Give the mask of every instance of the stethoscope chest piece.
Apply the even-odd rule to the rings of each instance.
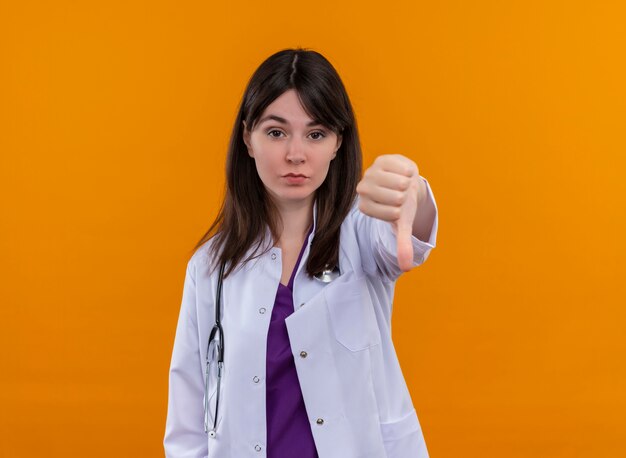
[[[340,276],[340,272],[339,268],[336,266],[332,269],[327,269],[323,270],[320,274],[316,274],[315,277],[318,281],[320,281],[324,283],[329,283],[331,282]]]

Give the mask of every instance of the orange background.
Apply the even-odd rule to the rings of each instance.
[[[379,154],[402,153],[415,160],[432,187],[440,212],[438,245],[426,263],[398,280],[393,320],[394,340],[432,457],[626,457],[625,273],[626,195],[626,39],[624,2],[507,1],[384,2],[383,6],[358,2],[162,2],[60,2],[3,1],[0,7],[0,436],[0,457],[120,457],[161,456],[167,401],[167,377],[186,264],[190,251],[215,216],[222,194],[224,157],[236,110],[248,78],[260,62],[279,49],[300,45],[320,51],[336,66],[353,100],[367,165]]]

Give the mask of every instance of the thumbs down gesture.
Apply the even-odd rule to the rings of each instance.
[[[356,190],[360,197],[359,208],[361,212],[375,218],[390,222],[397,239],[397,258],[399,266],[402,271],[409,271],[413,265],[413,250],[412,235],[417,231],[416,218],[420,203],[425,202],[427,190],[424,180],[420,178],[419,171],[416,163],[403,155],[395,154],[378,156],[372,165],[366,170],[362,179],[357,185]]]

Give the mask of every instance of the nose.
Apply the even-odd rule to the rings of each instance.
[[[290,162],[295,164],[299,164],[305,161],[305,157],[304,146],[301,140],[295,137],[293,137],[289,143],[287,149],[286,160]]]

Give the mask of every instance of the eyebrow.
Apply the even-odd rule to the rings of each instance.
[[[289,124],[289,122],[285,119],[276,115],[269,115],[259,120],[259,125],[266,121],[271,120],[284,124]],[[322,125],[320,122],[316,121],[312,121],[307,124],[307,127],[313,126]]]

